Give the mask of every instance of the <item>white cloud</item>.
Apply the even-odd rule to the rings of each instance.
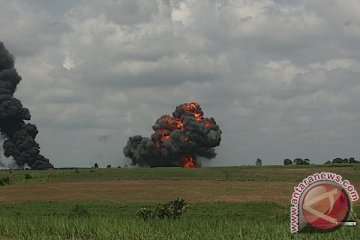
[[[215,164],[249,164],[262,155],[265,163],[281,163],[283,157],[300,157],[303,152],[308,157],[320,162],[333,156],[358,155],[358,147],[353,143],[360,140],[356,131],[360,123],[358,111],[360,86],[358,79],[360,52],[358,43],[360,20],[358,12],[360,6],[358,1],[329,1],[221,0],[212,1],[174,0],[134,0],[67,2],[62,13],[46,5],[37,4],[36,10],[23,1],[0,1],[1,39],[17,59],[16,66],[23,79],[16,94],[32,112],[33,120],[40,129],[39,139],[43,150],[52,157],[56,166],[71,165],[72,161],[64,161],[63,151],[78,157],[79,165],[87,165],[90,157],[100,155],[97,151],[98,136],[113,135],[106,143],[110,151],[117,152],[118,159],[109,157],[109,162],[116,166],[122,155],[120,147],[124,145],[129,135],[141,134],[150,135],[153,122],[162,114],[170,114],[178,104],[189,101],[199,101],[206,115],[215,117],[223,131],[223,139]],[[336,135],[346,147],[337,147]],[[76,148],[67,142],[76,140]]]
[[[179,6],[175,8],[173,8],[171,13],[171,17],[174,22],[180,22],[185,25],[187,26],[191,24],[193,21],[191,17],[191,11],[189,6],[184,2],[180,2]],[[191,2],[194,4],[194,1]]]
[[[359,60],[351,59],[330,59],[323,63],[315,63],[310,65],[311,68],[316,70],[319,69],[323,69],[329,71],[340,69],[344,70],[359,71],[360,71],[360,65],[358,61]]]
[[[63,67],[68,70],[70,70],[76,67],[75,63],[73,59],[69,54],[65,54],[65,57],[63,63]]]

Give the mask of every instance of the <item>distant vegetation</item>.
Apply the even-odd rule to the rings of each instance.
[[[356,163],[360,163],[359,161],[355,160],[355,158],[353,157],[349,158],[343,158],[345,159],[340,158],[336,158],[331,161],[333,162],[329,161],[325,162],[325,164],[332,164],[330,163],[338,164],[340,163],[345,164],[343,163],[347,164],[349,163],[351,164]]]
[[[325,164],[318,165],[314,164],[308,165],[297,165],[292,163],[291,165],[283,166],[264,166],[260,167],[252,166],[220,167],[207,167],[194,169],[172,168],[100,168],[96,169],[92,168],[60,169],[47,170],[43,171],[37,170],[4,170],[0,171],[0,185],[30,183],[59,182],[90,181],[115,180],[196,180],[235,181],[298,181],[303,179],[304,175],[311,174],[315,171],[335,171],[339,174],[346,176],[349,179],[360,181],[360,164],[353,163],[343,164]],[[286,169],[298,167],[305,168],[307,171],[289,173]],[[339,169],[331,170],[334,167],[339,167]],[[346,171],[346,168],[350,168],[352,171]]]
[[[354,156],[349,158],[336,158],[331,161],[330,160],[324,163],[327,164],[351,164],[360,163],[360,161],[355,160]],[[283,163],[285,166],[288,165],[308,165],[310,164],[310,160],[308,159],[297,158],[292,161],[291,159],[284,159]]]
[[[309,159],[305,159],[298,158],[294,159],[294,161],[289,160],[291,159],[284,159],[284,165],[293,165],[291,164],[300,165],[309,165],[310,161]]]
[[[262,160],[261,159],[257,159],[257,160],[255,164],[255,165],[259,167],[262,166]]]
[[[284,165],[292,165],[293,164],[291,160],[289,159],[284,159]]]

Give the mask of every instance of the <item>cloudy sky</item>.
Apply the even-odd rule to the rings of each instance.
[[[163,114],[171,114],[179,104],[192,101],[199,102],[206,116],[215,118],[223,132],[221,145],[217,149],[218,155],[210,164],[215,166],[253,164],[258,157],[266,164],[282,164],[283,158],[308,157],[316,164],[337,157],[354,157],[360,160],[360,2],[356,0],[303,0],[154,0],[72,1],[40,0],[16,1],[0,0],[0,39],[16,58],[16,67],[23,80],[18,87],[16,95],[32,113],[32,120],[38,127],[40,132],[37,138],[41,145],[42,151],[56,167],[75,166],[89,166],[96,162],[102,165],[110,164],[117,166],[126,163],[122,150],[129,136],[138,134],[150,136],[154,121]]]

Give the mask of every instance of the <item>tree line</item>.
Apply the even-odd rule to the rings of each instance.
[[[293,161],[289,159],[284,159],[284,165],[293,165],[291,164],[298,165],[308,165],[310,164],[310,160],[308,159],[297,158],[293,160]],[[336,158],[331,161],[330,160],[326,162],[325,163],[325,164],[329,164],[336,163],[336,164],[343,163],[360,163],[360,161],[355,160],[354,156],[349,158]]]

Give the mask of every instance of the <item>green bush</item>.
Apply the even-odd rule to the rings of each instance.
[[[9,185],[10,183],[10,178],[8,177],[1,177],[0,180],[0,186]]]
[[[25,179],[32,179],[33,178],[32,175],[31,175],[27,173],[26,175],[25,173]]]
[[[138,216],[144,219],[145,220],[150,218],[154,218],[156,216],[155,211],[154,209],[142,208],[137,212],[137,216]]]
[[[137,213],[137,215],[145,220],[150,219],[157,217],[161,219],[166,219],[164,218],[170,219],[174,219],[178,218],[184,213],[187,208],[188,203],[183,199],[181,198],[177,198],[176,200],[170,201],[163,204],[161,204],[157,206],[153,209],[145,208],[140,209]]]

